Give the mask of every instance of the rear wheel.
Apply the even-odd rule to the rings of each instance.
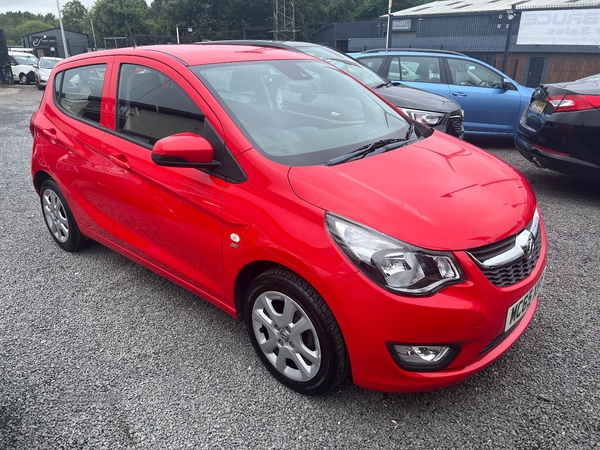
[[[341,331],[332,313],[320,295],[304,280],[297,275],[285,269],[271,269],[258,277],[251,285],[246,298],[245,311],[246,326],[252,343],[259,357],[270,372],[283,384],[303,394],[316,395],[335,387],[347,377],[349,372],[349,361]]]
[[[84,247],[87,243],[87,238],[81,234],[70,208],[57,184],[51,180],[47,180],[41,185],[40,195],[41,207],[47,227],[55,242],[64,250],[70,252],[76,251]]]

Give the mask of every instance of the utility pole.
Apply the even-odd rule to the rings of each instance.
[[[57,5],[59,22],[60,26],[62,39],[64,48],[65,58],[70,56],[68,51],[66,39],[63,25],[61,12],[59,2],[59,0],[56,0]]]
[[[96,39],[94,29],[93,22],[90,14],[89,18],[90,16],[91,29],[93,37],[94,45],[94,50],[98,49],[97,48]]]
[[[391,25],[392,19],[391,20],[392,4],[392,0],[389,0],[388,9],[388,18],[387,27],[386,46],[386,50],[391,46],[392,40],[392,35],[391,31],[392,27]]]
[[[294,0],[273,0],[274,40],[295,40],[296,38],[295,20],[294,5]]]
[[[514,20],[517,14],[516,8],[516,4],[511,5],[511,9],[506,11],[509,22],[508,26],[503,59],[501,71],[504,73],[506,73],[507,62],[508,58],[513,26],[515,20]]]

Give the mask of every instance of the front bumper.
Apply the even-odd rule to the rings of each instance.
[[[451,286],[429,297],[408,297],[396,295],[378,287],[360,273],[344,278],[319,289],[331,308],[338,321],[346,342],[351,363],[353,382],[362,387],[391,392],[416,392],[446,387],[464,380],[487,366],[507,350],[522,334],[533,317],[538,301],[537,296],[525,314],[513,328],[504,332],[508,309],[530,291],[542,276],[546,263],[546,239],[542,229],[542,250],[537,264],[530,275],[521,282],[509,287],[499,288],[492,285],[466,253],[460,251],[455,254],[467,276],[467,281],[458,285]],[[402,343],[416,345],[450,345],[460,347],[459,355],[443,370],[422,372],[407,371],[400,368],[388,349],[388,343]]]

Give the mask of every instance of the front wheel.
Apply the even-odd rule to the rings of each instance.
[[[270,270],[257,277],[251,285],[246,298],[245,311],[246,326],[252,343],[259,357],[270,372],[282,383],[292,389],[303,394],[314,395],[322,393],[336,386],[346,378],[349,372],[349,361],[341,331],[332,313],[320,295],[303,279],[288,270],[279,268]]]
[[[28,85],[29,83],[29,79],[28,81],[27,75],[23,74],[21,74],[19,78],[22,85]]]
[[[84,247],[87,243],[87,238],[81,234],[77,224],[69,206],[65,198],[57,184],[52,180],[46,180],[42,185],[40,191],[40,196],[41,206],[47,227],[55,242],[64,250],[68,252],[74,252]]]

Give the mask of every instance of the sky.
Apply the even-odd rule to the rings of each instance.
[[[58,14],[57,1],[55,0],[0,0],[0,13],[5,13],[10,11],[15,12],[20,11],[24,12],[27,11],[36,14],[40,13],[44,15],[48,13],[53,13],[57,18]],[[95,0],[78,0],[88,9],[94,5]],[[69,0],[58,0],[61,9]],[[149,5],[152,0],[146,0]]]

